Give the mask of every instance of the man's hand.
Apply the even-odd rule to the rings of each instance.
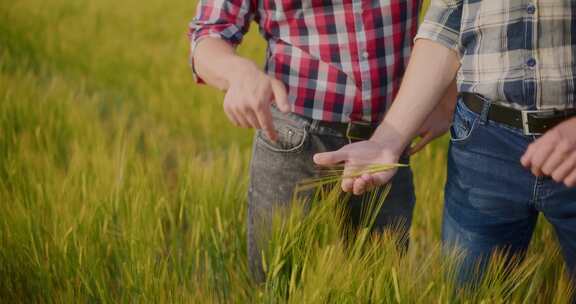
[[[522,165],[531,170],[535,176],[539,176],[546,175],[551,177],[556,181],[564,184],[569,187],[576,187],[576,118],[572,118],[560,124],[547,132],[541,137],[531,144],[521,159]]]
[[[237,126],[248,128],[263,129],[271,140],[276,140],[277,134],[273,124],[270,109],[271,104],[273,101],[282,112],[290,112],[290,106],[287,99],[286,88],[282,82],[266,74],[259,69],[257,65],[250,61],[245,59],[240,59],[236,65],[231,68],[228,86],[224,101],[224,110],[229,119]]]
[[[314,162],[319,165],[324,166],[329,166],[341,163],[345,164],[343,175],[344,177],[341,186],[343,191],[348,192],[352,192],[357,196],[377,186],[384,185],[394,176],[396,169],[375,173],[366,173],[354,178],[349,175],[360,172],[368,165],[385,164],[396,164],[401,154],[389,148],[384,144],[371,140],[367,140],[347,145],[336,151],[314,154]]]
[[[435,107],[432,113],[428,116],[418,132],[420,140],[409,149],[409,154],[412,155],[420,151],[430,142],[446,133],[450,129],[457,100],[457,92],[456,83],[455,80],[447,90],[440,104]]]
[[[263,129],[271,140],[276,140],[276,132],[272,120],[270,108],[273,101],[281,111],[286,112],[290,111],[290,106],[288,102],[286,88],[282,82],[264,73],[254,62],[236,55],[233,46],[227,42],[218,38],[208,37],[198,42],[193,57],[193,66],[198,77],[204,81],[226,92],[223,106],[227,116],[236,126],[251,128]]]

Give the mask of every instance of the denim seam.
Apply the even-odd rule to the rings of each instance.
[[[534,185],[533,190],[532,197],[530,202],[533,206],[538,207],[540,202],[541,202],[540,195],[542,193],[540,193],[542,186],[542,178],[540,177],[536,177],[534,181]]]
[[[459,102],[457,106],[456,113],[453,115],[469,116],[473,116],[472,122],[467,131],[467,135],[460,137],[455,137],[452,131],[454,130],[454,121],[452,124],[450,134],[450,141],[455,144],[463,144],[467,143],[481,122],[481,115],[478,114],[472,111],[463,103]],[[465,112],[460,114],[460,109]],[[461,106],[463,108],[457,108]]]
[[[301,133],[303,133],[302,138],[294,147],[291,147],[287,149],[278,148],[267,142],[263,137],[264,136],[261,131],[257,132],[256,144],[259,144],[263,146],[273,152],[280,153],[299,153],[306,142],[308,138],[308,132],[306,129]]]
[[[477,128],[480,123],[481,125],[480,117],[475,117],[466,135],[462,137],[454,137],[452,133],[450,135],[450,142],[459,144],[457,143],[463,144],[467,142],[471,137],[473,133]]]

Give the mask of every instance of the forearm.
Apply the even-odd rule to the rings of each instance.
[[[442,100],[448,89],[452,85],[459,67],[458,55],[453,51],[438,43],[420,38],[416,43],[399,92],[393,104],[382,123],[376,131],[371,140],[385,143],[389,145],[394,142],[392,149],[403,150],[412,140],[427,117]]]
[[[231,81],[236,77],[239,77],[249,69],[258,69],[257,65],[253,62],[236,54],[235,49],[227,42],[219,38],[207,37],[198,42],[193,55],[194,68],[197,75],[208,84],[222,90],[228,90]]]

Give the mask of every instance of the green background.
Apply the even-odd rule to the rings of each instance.
[[[452,302],[463,297],[472,302],[566,302],[567,286],[555,238],[547,225],[540,225],[525,263],[509,277],[503,277],[497,262],[476,294],[454,291],[451,270],[456,257],[441,258],[439,240],[447,138],[432,145],[414,158],[418,198],[410,250],[404,258],[397,257],[389,237],[360,241],[353,253],[343,250],[332,215],[336,200],[319,201],[305,220],[298,220],[297,214],[283,227],[277,227],[265,260],[269,274],[266,284],[256,286],[247,277],[245,247],[245,196],[252,131],[235,128],[226,119],[222,109],[223,94],[211,88],[194,85],[188,63],[187,25],[193,15],[195,1],[21,0],[0,2],[0,302],[197,302],[346,302]],[[265,44],[253,28],[238,51],[262,64]]]

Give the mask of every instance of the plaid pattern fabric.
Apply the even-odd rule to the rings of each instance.
[[[545,109],[563,109],[576,107],[575,97],[576,53],[576,1],[563,0],[433,0],[431,5],[415,39],[423,38],[433,40],[460,53],[461,65],[458,75],[459,92],[479,93],[497,103],[514,108],[526,110]]]
[[[190,24],[190,34],[192,53],[198,41],[205,37],[217,37],[234,44],[240,43],[252,19],[259,24],[261,34],[268,43],[265,71],[284,82],[288,90],[289,100],[293,105],[294,112],[313,119],[340,122],[357,121],[376,122],[380,121],[399,88],[417,28],[420,0],[398,0],[330,1],[310,0],[304,1],[256,0],[200,0],[196,16]]]

